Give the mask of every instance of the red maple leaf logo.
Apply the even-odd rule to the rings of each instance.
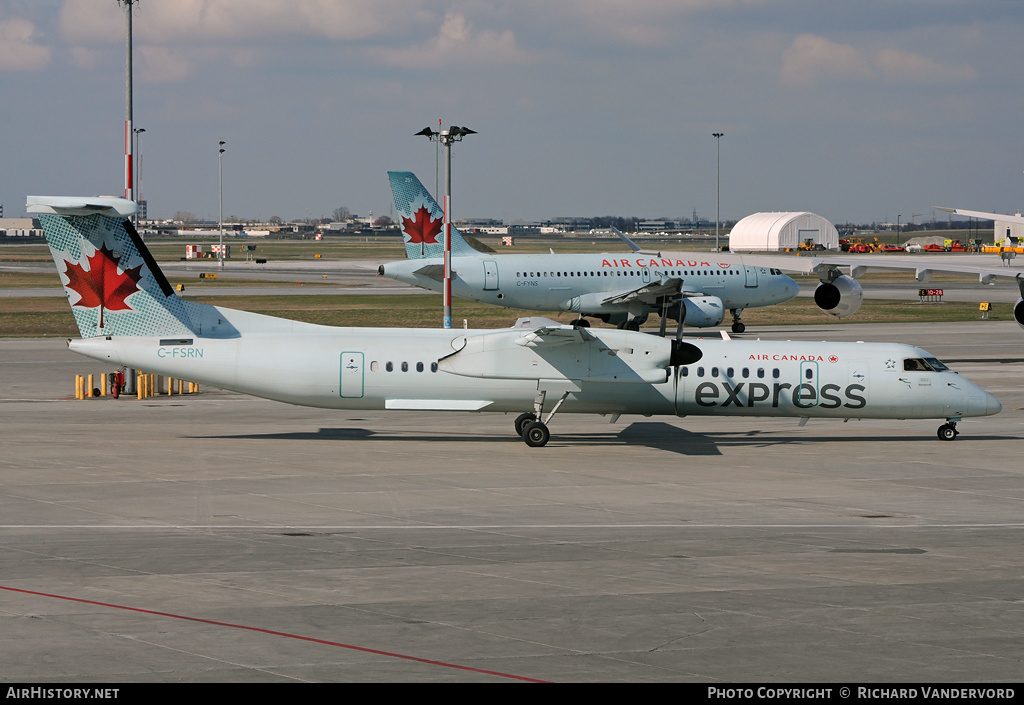
[[[104,244],[88,260],[91,269],[87,271],[77,263],[67,262],[66,274],[68,281],[67,288],[79,294],[80,300],[71,305],[87,308],[99,306],[102,326],[102,309],[115,310],[133,310],[125,301],[130,295],[140,290],[137,285],[141,277],[141,264],[134,268],[119,272],[120,257],[115,257],[114,253]]]
[[[435,220],[431,219],[429,212],[422,206],[416,211],[414,220],[402,217],[403,232],[410,237],[410,243],[418,243],[437,244],[437,236],[441,231],[443,219]]]

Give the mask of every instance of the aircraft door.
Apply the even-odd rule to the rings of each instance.
[[[813,361],[802,361],[800,367],[800,379],[793,397],[795,405],[800,408],[810,408],[818,405],[819,401],[819,374],[818,363]]]
[[[361,398],[364,393],[364,354],[360,352],[342,352],[340,359],[340,372],[339,395],[344,398]]]
[[[649,284],[651,280],[651,271],[649,267],[641,267],[641,274],[643,283]]]
[[[745,275],[745,287],[750,288],[754,288],[758,286],[757,271],[755,267],[744,265]]]
[[[497,290],[499,287],[497,262],[493,260],[483,260],[484,272],[484,290]]]

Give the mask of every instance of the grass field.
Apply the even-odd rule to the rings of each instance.
[[[381,295],[312,295],[240,297],[242,296],[188,297],[195,301],[329,326],[406,327],[414,328],[441,327],[441,298],[439,294],[391,296]],[[0,297],[0,337],[78,337],[78,332],[66,300],[61,297],[33,298]],[[855,316],[842,322],[849,323],[874,323],[971,321],[980,319],[979,305],[972,303],[922,303],[902,301],[867,300]],[[760,325],[826,325],[840,322],[820,312],[810,298],[802,297],[780,305],[746,310],[743,315],[749,335]],[[463,318],[474,328],[509,327],[519,316],[540,315],[569,323],[574,316],[563,313],[517,311],[479,303],[455,301],[453,308],[454,327],[462,327]],[[994,304],[989,320],[998,321],[1012,320],[1012,305]],[[659,324],[658,316],[651,316],[644,328],[657,331]],[[723,325],[728,328],[728,316]]]

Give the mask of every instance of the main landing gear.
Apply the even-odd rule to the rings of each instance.
[[[731,328],[733,333],[741,334],[745,331],[745,325],[741,322],[740,317],[743,309],[737,309],[730,309],[730,313],[732,314],[732,324]]]
[[[547,426],[551,419],[568,396],[570,392],[564,392],[552,409],[545,417],[542,413],[543,404],[546,396],[546,391],[539,391],[534,402],[534,413],[524,413],[518,416],[515,421],[515,429],[517,434],[521,436],[526,444],[531,447],[543,447],[550,440],[550,432]]]
[[[937,433],[938,438],[942,440],[949,441],[955,440],[955,438],[960,434],[956,428],[956,421],[951,420],[938,428]]]

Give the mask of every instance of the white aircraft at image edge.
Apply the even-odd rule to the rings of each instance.
[[[732,332],[741,333],[746,329],[740,318],[743,309],[784,303],[797,295],[799,287],[784,271],[818,275],[820,282],[814,293],[815,303],[826,315],[846,319],[860,309],[864,292],[857,278],[871,271],[913,271],[918,282],[928,282],[935,272],[977,275],[981,283],[991,283],[998,277],[1017,277],[1023,295],[1014,308],[1014,319],[1024,327],[1024,285],[1017,270],[946,262],[933,256],[853,255],[826,253],[786,255],[692,252],[646,252],[619,232],[632,253],[507,254],[478,252],[452,225],[452,296],[522,310],[577,312],[576,326],[586,326],[588,315],[636,331],[651,313],[662,313],[662,326],[666,317],[693,328],[720,326],[727,309],[732,315]],[[389,171],[388,176],[405,243],[407,259],[380,265],[378,274],[437,292],[443,287],[443,211],[412,171]],[[956,211],[977,216],[992,215]]]
[[[550,438],[548,425],[557,411],[609,415],[614,422],[621,415],[730,415],[807,418],[944,419],[937,436],[954,440],[960,418],[996,414],[1002,407],[995,398],[918,347],[902,344],[704,340],[694,342],[611,328],[584,329],[544,319],[522,319],[512,328],[492,330],[361,328],[316,325],[188,301],[177,296],[129,220],[137,205],[121,198],[29,197],[28,212],[38,215],[81,336],[67,341],[71,351],[116,366],[133,368],[297,405],[339,409],[444,411],[519,413],[514,429],[529,446],[544,446]]]

